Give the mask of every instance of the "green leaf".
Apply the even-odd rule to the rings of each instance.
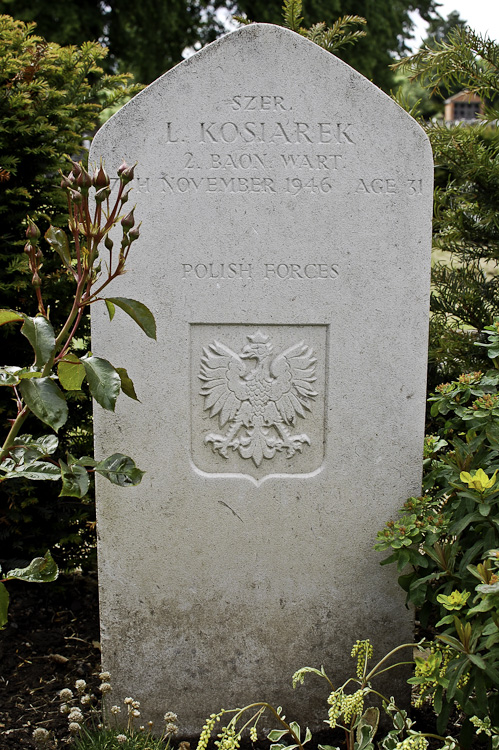
[[[25,319],[24,315],[11,310],[1,309],[0,312],[0,325],[3,325],[7,323],[14,322],[18,322]]]
[[[9,594],[4,584],[0,582],[0,630],[4,629],[7,623],[8,619]]]
[[[41,369],[52,357],[55,347],[55,334],[52,326],[48,320],[40,315],[35,317],[30,317],[26,316],[22,327],[21,332],[29,341],[35,353],[35,367]]]
[[[23,368],[17,372],[17,377],[18,375],[19,380],[27,379],[38,378],[42,377],[42,373],[38,370],[34,370],[31,368]]]
[[[107,298],[106,305],[110,302],[120,308],[129,315],[150,338],[156,339],[156,325],[154,317],[148,308],[142,303],[131,299],[119,297]],[[112,317],[109,306],[107,307],[111,318]]]
[[[4,479],[10,479],[21,478],[38,481],[43,480],[50,480],[54,481],[60,479],[60,471],[58,466],[48,462],[38,461],[30,462],[27,466],[21,465],[16,467],[12,470],[6,472],[3,476]],[[1,469],[3,469],[5,465],[2,465]]]
[[[94,467],[97,465],[97,461],[93,458],[88,456],[82,456],[78,458],[78,460],[74,463],[76,463],[82,466]]]
[[[484,670],[487,666],[484,661],[479,655],[471,653],[467,654],[469,660],[476,666],[480,669]]]
[[[43,422],[47,424],[56,431],[65,424],[68,416],[68,408],[63,394],[56,384],[49,377],[35,379],[23,380],[20,385],[20,390],[24,400],[29,409]]]
[[[30,435],[25,435],[17,436],[9,450],[9,457],[15,464],[27,466],[36,461],[55,452],[58,446],[58,440],[56,436],[52,434],[34,438]]]
[[[107,360],[95,356],[91,356],[82,360],[85,370],[88,384],[92,395],[99,404],[105,409],[114,411],[117,398],[121,389],[121,380],[119,375],[115,369]]]
[[[297,740],[300,741],[301,735],[301,729],[297,722],[290,722],[290,727],[296,736]]]
[[[62,386],[65,390],[80,390],[81,386],[86,374],[84,366],[80,359],[75,355],[71,353],[68,353],[59,361],[57,369],[59,379]]]
[[[66,233],[61,229],[51,225],[44,235],[50,246],[58,253],[65,265],[69,268],[71,268],[71,256],[68,239]]]
[[[0,368],[0,385],[10,386],[19,385],[19,378],[17,373],[22,369],[16,366],[7,366]]]
[[[475,521],[482,521],[482,516],[478,513],[472,513],[465,516],[450,526],[449,533],[453,535],[459,536],[466,527],[471,523]]]
[[[434,703],[435,711],[437,715],[441,712],[442,707],[443,693],[443,689],[442,685],[439,685],[436,690],[435,692],[434,699]]]
[[[278,730],[274,729],[269,732],[267,736],[267,739],[271,740],[272,742],[276,742],[280,740],[282,737],[288,733],[288,730]]]
[[[105,477],[111,482],[120,486],[134,486],[139,484],[145,472],[137,468],[134,462],[130,457],[117,453],[96,464],[95,471]]]
[[[28,567],[20,569],[14,569],[9,571],[6,578],[9,579],[17,579],[29,582],[40,583],[54,581],[58,575],[58,568],[49,551],[47,551],[44,557],[37,557],[32,560]]]
[[[107,299],[103,300],[105,301],[109,316],[111,322],[115,314],[115,306],[108,297]]]
[[[69,467],[66,463],[60,460],[60,468],[62,479],[62,488],[59,497],[66,496],[82,498],[87,493],[90,483],[88,473],[84,467],[77,464],[74,464]]]
[[[360,719],[357,729],[357,741],[360,743],[366,739],[368,740],[372,740],[377,730],[379,723],[380,713],[378,707],[368,707]]]
[[[128,397],[132,399],[140,402],[137,396],[135,391],[133,382],[129,376],[125,368],[116,368],[116,372],[119,374],[121,382],[121,389]]]

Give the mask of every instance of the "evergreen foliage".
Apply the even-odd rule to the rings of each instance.
[[[350,31],[349,27],[367,23],[363,17],[348,15],[338,19],[328,28],[325,22],[316,23],[309,29],[302,28],[302,0],[285,0],[283,7],[283,18],[285,26],[307,38],[329,52],[336,53],[344,46],[353,44],[366,35],[365,31],[358,29]]]
[[[190,47],[199,47],[212,41],[225,30],[216,13],[217,8],[225,6],[223,2],[212,3],[207,0],[141,0],[108,0],[104,3],[99,0],[39,0],[35,3],[30,0],[0,0],[4,10],[22,21],[35,21],[39,32],[47,39],[62,44],[83,44],[87,39],[102,41],[109,50],[107,70],[131,72],[137,81],[147,84],[181,61],[183,51]]]
[[[499,313],[499,293],[497,267],[499,260],[499,135],[497,129],[499,114],[498,82],[499,60],[499,47],[496,43],[465,28],[456,27],[449,32],[448,40],[430,46],[426,45],[413,56],[400,62],[398,66],[427,88],[438,92],[452,87],[478,94],[486,105],[482,119],[471,125],[432,124],[426,127],[433,148],[436,170],[434,247],[448,256],[434,265],[431,304],[433,313],[430,330],[430,386],[457,376],[463,371],[483,368],[483,359],[473,343]]]
[[[37,22],[39,32],[46,38],[62,44],[81,44],[88,39],[96,39],[103,42],[109,50],[108,62],[112,70],[125,70],[133,73],[137,81],[148,83],[182,60],[185,48],[198,48],[218,37],[225,30],[216,11],[224,9],[233,14],[246,15],[254,21],[280,24],[282,20],[281,0],[149,0],[137,3],[133,0],[51,0],[0,0],[0,7],[20,20]],[[389,68],[392,53],[403,54],[407,52],[406,41],[411,38],[413,23],[409,12],[418,11],[426,21],[438,19],[435,0],[346,0],[308,0],[303,24],[307,29],[321,23],[331,28],[338,17],[357,15],[366,18],[369,32],[356,47],[343,48],[339,56],[388,92],[394,85],[394,77]]]
[[[403,54],[407,52],[406,42],[410,39],[413,25],[409,12],[417,10],[426,21],[439,18],[433,0],[421,0],[413,2],[409,0],[378,0],[375,4],[370,0],[308,0],[304,9],[303,18],[297,25],[303,25],[309,29],[321,26],[332,28],[339,17],[355,16],[364,18],[367,23],[367,33],[353,46],[346,46],[341,49],[329,49],[383,89],[388,92],[394,87],[396,78],[389,67],[393,60],[392,53]],[[247,15],[252,21],[282,24],[282,0],[228,0],[228,6],[233,12]],[[288,18],[285,24],[294,30],[299,30],[290,23]]]

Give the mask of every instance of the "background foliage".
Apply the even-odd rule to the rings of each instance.
[[[0,7],[18,19],[38,22],[38,32],[48,39],[63,44],[80,44],[89,39],[102,41],[110,50],[109,62],[112,70],[125,70],[133,73],[137,81],[148,83],[180,61],[185,48],[201,46],[213,40],[225,31],[216,10],[224,10],[234,14],[245,14],[253,21],[280,24],[282,19],[282,0],[168,0],[144,0],[140,4],[129,0],[109,0],[105,3],[95,0],[38,0],[37,4],[29,0],[0,0]],[[389,68],[393,54],[402,54],[408,50],[405,45],[414,27],[409,13],[417,9],[425,20],[438,19],[435,0],[345,0],[310,0],[306,3],[304,24],[307,28],[316,23],[324,22],[331,27],[338,17],[346,15],[358,15],[367,19],[368,35],[354,48],[345,49],[339,54],[343,59],[387,91],[394,85],[394,77]]]

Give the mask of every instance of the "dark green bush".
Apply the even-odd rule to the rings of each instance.
[[[444,732],[451,710],[456,706],[465,713],[464,738],[473,731],[469,720],[473,717],[495,724],[499,710],[499,369],[483,373],[479,371],[463,375],[456,381],[440,385],[430,398],[431,410],[437,428],[435,434],[427,436],[425,448],[424,497],[408,499],[396,521],[390,521],[378,535],[377,549],[392,552],[383,563],[395,563],[400,574],[399,583],[407,593],[407,600],[418,609],[420,621],[430,636],[430,652],[427,659],[420,659],[412,682],[419,686],[421,700],[430,698],[438,715],[438,731]],[[488,352],[495,364],[499,362],[499,320],[489,330]]]

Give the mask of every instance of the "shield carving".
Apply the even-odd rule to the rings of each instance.
[[[211,476],[244,476],[257,484],[272,476],[299,476],[315,474],[320,470],[324,455],[327,330],[326,325],[223,325],[191,324],[192,419],[191,428],[192,457],[196,469]]]

